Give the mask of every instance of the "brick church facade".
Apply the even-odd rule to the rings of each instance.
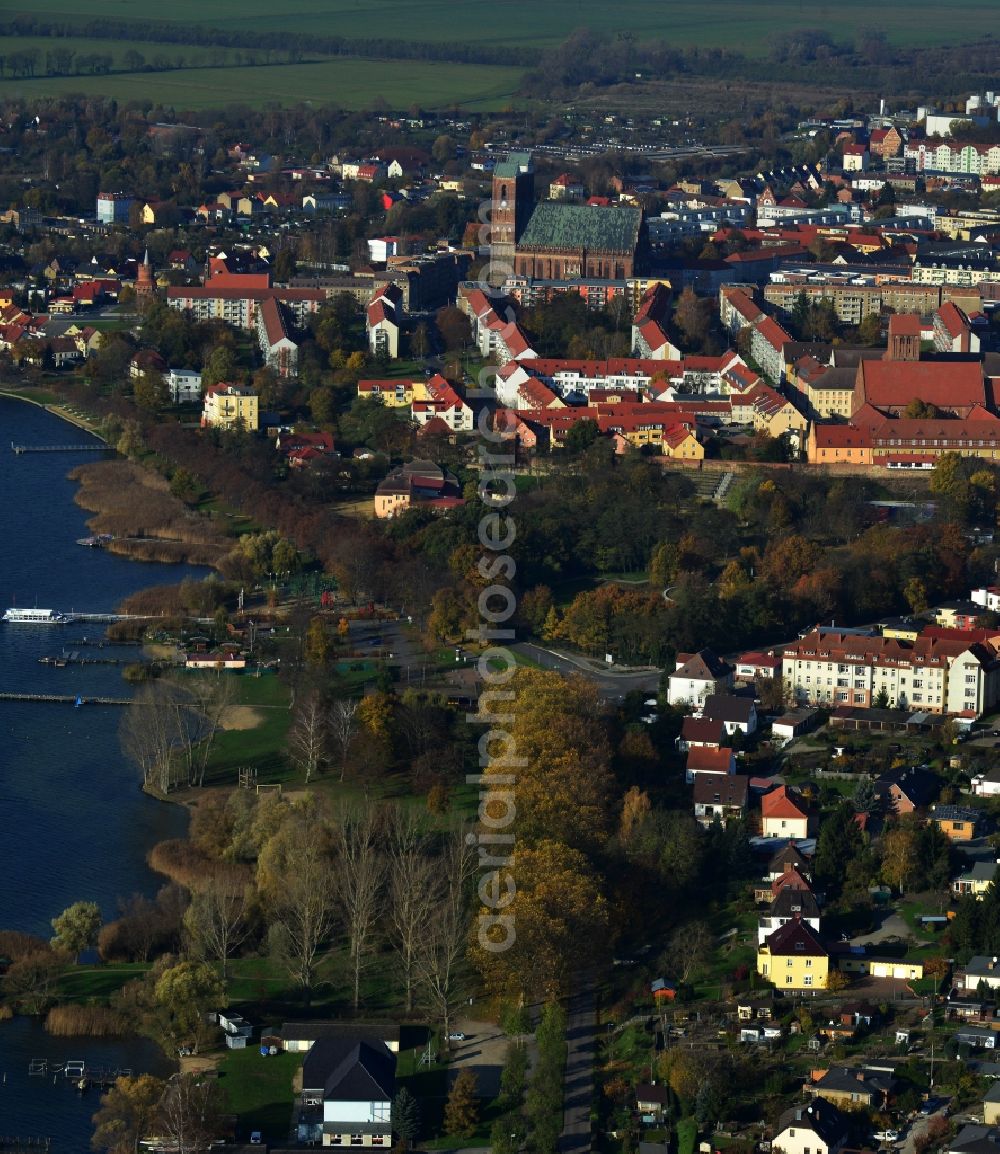
[[[490,283],[501,285],[511,273],[536,280],[567,280],[580,278],[623,279],[633,277],[642,224],[642,210],[632,205],[598,206],[549,201],[534,202],[534,179],[529,153],[514,153],[496,165],[493,176],[491,228]]]

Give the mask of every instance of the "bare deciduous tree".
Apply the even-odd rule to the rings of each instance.
[[[417,954],[439,891],[438,866],[428,852],[427,840],[420,832],[413,811],[397,807],[389,811],[387,829],[388,918],[392,945],[399,958],[405,993],[405,1008],[408,1013],[413,1010],[413,994],[416,978],[416,964]]]
[[[330,861],[317,845],[306,841],[294,860],[294,867],[285,872],[280,890],[274,902],[272,928],[278,931],[276,945],[291,975],[302,989],[305,1002],[309,1003],[314,982],[316,960],[321,946],[330,936],[336,921],[335,881]]]
[[[337,752],[340,766],[340,781],[344,780],[348,759],[357,728],[357,701],[349,699],[339,699],[334,703],[329,715],[329,730],[330,738]]]
[[[381,897],[385,876],[385,860],[379,845],[379,813],[370,807],[362,811],[342,813],[335,831],[337,858],[337,884],[350,945],[353,986],[353,1005],[356,1010],[359,1004],[361,975],[371,956],[381,907]]]
[[[204,957],[221,963],[221,977],[226,980],[228,960],[249,935],[252,925],[251,918],[254,896],[253,888],[233,878],[218,878],[211,880],[202,888],[194,892],[184,919],[185,929],[197,953]]]
[[[460,828],[452,832],[439,864],[439,888],[436,901],[416,956],[416,968],[419,982],[431,1007],[441,1020],[445,1038],[448,1037],[456,995],[456,971],[465,946],[468,931],[469,907],[467,889],[474,867],[474,855],[465,838],[465,831]]]
[[[191,707],[199,717],[203,734],[192,759],[192,786],[203,786],[208,763],[214,743],[214,739],[221,726],[224,715],[236,699],[235,683],[231,676],[221,671],[214,676],[205,676],[193,679],[190,685],[192,697]]]
[[[135,703],[124,712],[119,732],[121,747],[126,756],[136,764],[143,774],[144,786],[165,795],[185,779],[187,771],[183,756],[189,748],[193,736],[186,715],[187,694],[176,684],[162,679],[142,686],[135,696]]]
[[[223,1135],[223,1094],[217,1081],[200,1078],[195,1074],[178,1074],[169,1080],[158,1110],[158,1123],[171,1142],[171,1148],[182,1154],[202,1154],[209,1149],[212,1142]]]
[[[319,693],[311,692],[296,704],[291,726],[288,733],[288,747],[293,760],[304,772],[306,785],[317,774],[326,757],[328,733],[326,715]]]

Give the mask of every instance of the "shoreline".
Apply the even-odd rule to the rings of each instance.
[[[11,390],[7,388],[0,388],[0,396],[22,401],[40,408],[93,436],[104,444],[108,446],[109,451],[114,451],[102,434],[98,432],[94,423],[86,418],[78,416],[70,411],[66,406],[65,402],[55,403],[46,402],[27,395],[21,391]],[[46,391],[39,388],[40,393]]]

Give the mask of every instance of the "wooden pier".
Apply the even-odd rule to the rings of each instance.
[[[125,658],[109,657],[86,657],[75,651],[65,651],[61,654],[40,657],[37,661],[41,664],[57,667],[99,665],[117,666],[128,664],[148,664],[143,662],[131,661]]]
[[[118,1078],[132,1076],[132,1068],[88,1065],[84,1060],[73,1060],[59,1061],[44,1058],[30,1060],[28,1071],[29,1077],[51,1077],[54,1084],[58,1082],[60,1077],[71,1082],[78,1090],[83,1091],[92,1087],[106,1088],[114,1084]],[[4,1149],[0,1144],[0,1152]]]
[[[57,694],[45,694],[14,692],[0,692],[0,701],[14,701],[68,704],[74,705],[78,703],[88,705],[102,705],[125,706],[136,704],[132,698],[117,698],[101,696],[92,696]]]
[[[109,446],[103,443],[70,444],[54,445],[21,445],[11,442],[11,449],[17,455],[29,453],[78,452],[103,452],[110,451]]]
[[[42,1154],[47,1154],[51,1149],[51,1139],[40,1137],[28,1137],[24,1138],[0,1135],[0,1153],[5,1154]]]

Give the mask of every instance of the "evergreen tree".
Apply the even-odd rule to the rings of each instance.
[[[479,1102],[476,1092],[477,1084],[475,1075],[470,1068],[460,1070],[452,1086],[445,1108],[445,1132],[451,1137],[471,1138],[475,1132],[479,1119]]]
[[[397,1134],[407,1148],[419,1139],[421,1122],[420,1105],[418,1101],[406,1087],[401,1087],[393,1099],[391,1111],[393,1133]]]
[[[850,802],[844,802],[823,821],[817,843],[815,862],[816,879],[831,897],[837,897],[841,892],[850,861],[862,850],[863,840],[855,818],[855,808]]]
[[[870,777],[866,775],[860,778],[854,791],[852,802],[857,813],[870,813],[876,802],[874,783]]]

